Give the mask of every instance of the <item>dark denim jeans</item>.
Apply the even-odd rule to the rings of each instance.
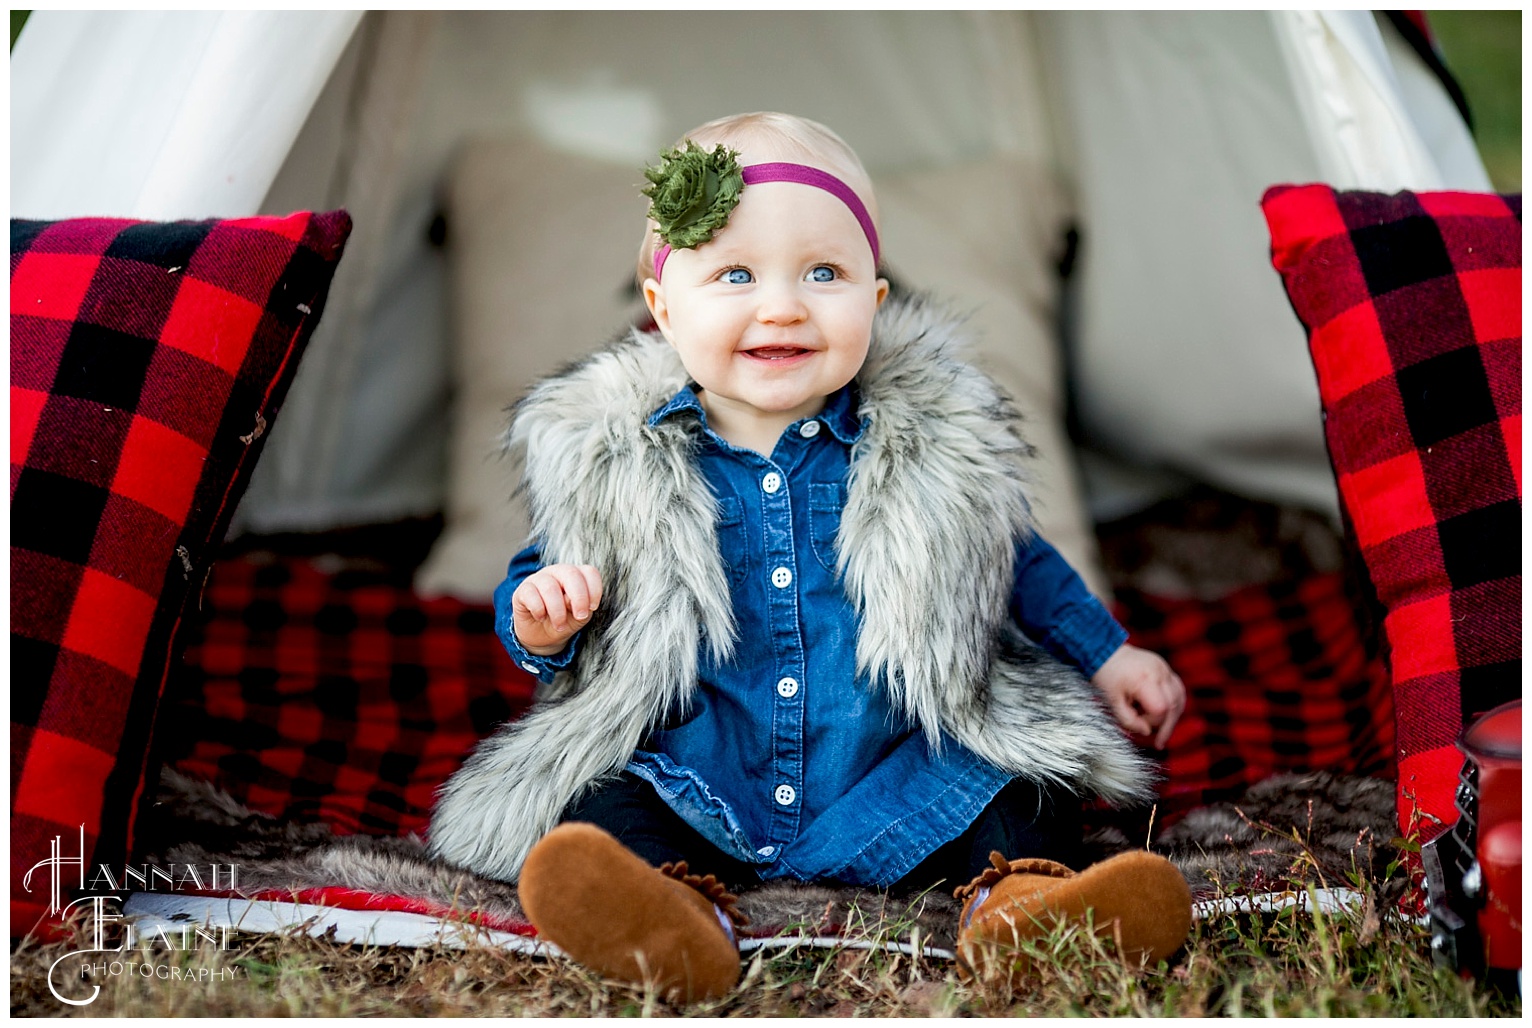
[[[998,851],[1008,859],[1035,857],[1055,860],[1078,870],[1082,829],[1081,799],[1069,791],[1042,787],[1024,779],[1014,779],[997,794],[968,829],[933,852],[888,890],[895,893],[917,892],[940,885],[949,890],[966,883],[990,866],[989,852]],[[627,771],[572,803],[561,820],[593,823],[605,830],[654,867],[667,862],[687,861],[691,874],[713,874],[734,889],[758,884],[762,880],[755,867],[734,859],[711,844],[665,804],[647,781]]]

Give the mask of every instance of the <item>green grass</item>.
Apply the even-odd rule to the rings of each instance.
[[[1502,996],[1432,965],[1426,929],[1383,913],[1371,897],[1362,907],[1331,916],[1292,908],[1271,916],[1216,916],[1196,924],[1184,950],[1171,962],[1146,971],[1126,970],[1099,936],[1066,927],[1028,947],[1034,973],[1016,991],[964,982],[951,962],[877,950],[793,946],[750,954],[737,989],[722,1000],[678,1009],[642,987],[612,982],[563,961],[543,961],[487,947],[415,949],[351,946],[305,935],[245,937],[232,952],[161,952],[152,959],[192,969],[238,967],[236,980],[178,987],[155,979],[108,977],[100,997],[89,1007],[64,1009],[48,993],[44,977],[50,962],[80,945],[78,940],[42,945],[23,943],[12,956],[12,1014],[23,1016],[674,1016],[1520,1016],[1520,998]],[[865,938],[886,937],[897,925],[864,925]]]

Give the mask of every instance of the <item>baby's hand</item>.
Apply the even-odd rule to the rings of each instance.
[[[540,569],[522,581],[512,595],[513,630],[516,637],[527,652],[539,656],[551,656],[561,651],[573,635],[588,623],[592,613],[598,608],[602,593],[602,579],[596,567],[588,565],[554,564]]]
[[[1139,736],[1154,735],[1153,746],[1158,749],[1164,748],[1185,708],[1185,688],[1180,678],[1159,655],[1124,643],[1100,668],[1091,681],[1105,695],[1116,719],[1130,733]]]

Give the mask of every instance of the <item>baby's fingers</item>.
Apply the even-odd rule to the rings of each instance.
[[[549,628],[559,635],[570,634],[574,629],[570,622],[570,615],[563,584],[557,576],[546,573],[546,569],[527,580],[534,588],[545,613],[537,619],[546,623]]]
[[[1163,749],[1175,724],[1176,715],[1173,711],[1171,699],[1164,684],[1160,682],[1154,682],[1144,689],[1138,699],[1138,703],[1149,726],[1144,734],[1153,734],[1152,746],[1157,749]]]
[[[1117,695],[1112,698],[1111,703],[1114,715],[1121,726],[1131,734],[1143,736],[1151,734],[1154,727],[1141,715],[1127,695]]]
[[[1174,672],[1170,672],[1169,679],[1163,684],[1167,695],[1167,709],[1160,722],[1160,727],[1155,740],[1155,747],[1162,750],[1166,747],[1173,731],[1185,710],[1186,698],[1184,683]]]
[[[549,570],[557,570],[572,612],[578,621],[585,621],[599,606],[603,590],[603,583],[599,572],[593,565],[559,565]]]
[[[543,574],[555,580],[562,593],[563,601],[575,621],[582,625],[587,621],[599,600],[600,580],[593,567],[562,564],[545,568]],[[595,597],[592,596],[592,575],[595,579]]]
[[[593,612],[599,608],[604,589],[604,584],[599,571],[592,565],[578,565],[577,568],[583,577],[585,582],[589,598],[589,611]]]
[[[534,576],[523,581],[512,595],[513,612],[533,621],[542,622],[547,620],[548,614],[547,606],[539,590]]]

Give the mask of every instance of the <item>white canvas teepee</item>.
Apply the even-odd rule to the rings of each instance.
[[[733,110],[786,109],[830,124],[859,151],[889,201],[891,267],[916,288],[933,288],[979,310],[984,352],[1033,414],[1055,463],[1044,470],[1044,529],[1077,564],[1091,564],[1073,463],[1063,452],[1058,338],[1031,350],[1012,340],[1012,323],[1025,316],[1049,333],[1066,324],[1083,428],[1102,453],[1092,497],[1102,512],[1154,497],[1169,470],[1259,497],[1333,510],[1335,500],[1303,336],[1269,267],[1258,201],[1266,185],[1297,180],[1371,189],[1490,188],[1464,125],[1436,79],[1386,20],[1365,12],[665,12],[97,13],[34,13],[13,51],[12,211],[18,217],[198,218],[346,205],[357,224],[328,307],[239,516],[245,529],[314,530],[448,510],[449,531],[422,582],[429,589],[481,596],[517,542],[468,495],[476,477],[497,494],[510,486],[488,459],[499,410],[534,371],[577,355],[615,327],[642,208],[609,247],[550,223],[548,202],[525,203],[547,161],[568,158],[564,177],[594,197],[605,173],[637,180],[637,167],[691,125]],[[1082,235],[1076,292],[1062,316],[1047,268],[1069,223]],[[503,332],[505,378],[464,358],[463,332]],[[492,270],[464,257],[494,249],[481,228],[493,224],[514,264]],[[995,189],[1025,182],[1000,223],[984,213]],[[451,266],[426,229],[447,208]],[[516,278],[541,283],[525,307],[510,306]],[[484,581],[466,581],[463,565],[485,563]],[[454,529],[487,517],[488,536]],[[1026,227],[1028,254],[1007,250]],[[465,412],[482,393],[486,421]]]
[[[93,215],[156,219],[245,216],[256,212],[362,16],[360,12],[38,12],[33,13],[12,54],[12,214],[45,219]]]

